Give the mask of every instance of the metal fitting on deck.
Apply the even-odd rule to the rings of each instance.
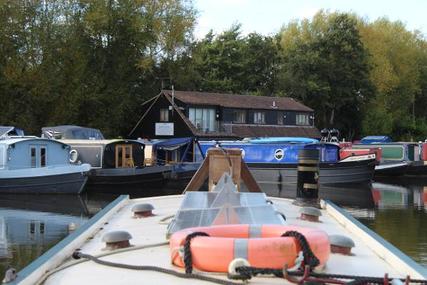
[[[133,206],[132,211],[134,213],[134,217],[137,218],[141,218],[153,216],[155,215],[151,211],[155,209],[154,208],[151,204],[147,203],[143,203],[141,204],[137,204]]]
[[[322,214],[320,210],[314,207],[302,207],[300,210],[301,216],[299,217],[303,220],[309,221],[312,222],[319,222],[319,218]]]
[[[331,248],[331,252],[346,255],[352,255],[351,250],[355,245],[354,241],[350,238],[346,236],[340,235],[329,235],[329,237]]]
[[[130,243],[129,240],[133,238],[132,237],[127,231],[114,231],[106,233],[101,240],[106,243],[106,245],[105,249],[108,250],[113,250],[117,249],[130,247]]]

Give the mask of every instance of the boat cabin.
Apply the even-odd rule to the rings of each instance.
[[[203,154],[206,154],[208,149],[212,147],[219,146],[225,148],[237,148],[242,150],[245,163],[272,163],[276,164],[289,163],[293,164],[298,162],[298,154],[301,149],[319,149],[320,162],[327,162],[334,163],[339,161],[339,146],[332,143],[320,143],[316,140],[305,138],[263,138],[261,139],[249,139],[245,141],[201,141],[200,144]]]
[[[374,148],[380,148],[382,152],[382,160],[387,161],[419,161],[421,158],[421,149],[420,144],[413,142],[392,142],[391,138],[384,136],[369,136],[362,139],[359,144],[354,144],[352,148],[367,148],[365,147]]]
[[[106,140],[100,131],[97,129],[88,128],[77,126],[66,125],[67,126],[46,127],[42,129],[42,136],[53,139],[59,140],[71,146],[70,155],[70,161],[77,164],[84,163],[90,164],[92,168],[127,168],[144,167],[144,143],[134,140],[116,139]]]
[[[34,137],[13,137],[0,140],[0,170],[26,169],[48,167],[59,165],[70,165],[69,158],[70,147],[62,142]]]

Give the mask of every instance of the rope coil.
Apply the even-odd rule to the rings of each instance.
[[[188,235],[187,236],[184,243],[184,257],[183,259],[185,267],[185,273],[188,274],[192,274],[193,268],[192,262],[191,245],[191,240],[196,237],[201,236],[209,236],[207,233],[203,232],[195,232]]]

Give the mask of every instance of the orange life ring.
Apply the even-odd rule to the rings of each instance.
[[[292,237],[281,237],[281,235],[288,231],[296,231],[304,235],[313,253],[320,261],[320,266],[325,265],[330,253],[330,248],[329,237],[324,231],[313,228],[294,226],[272,225],[263,225],[257,226],[240,224],[236,225],[223,225],[215,226],[190,228],[179,231],[173,234],[170,239],[171,259],[173,264],[184,268],[184,263],[183,258],[179,252],[183,246],[186,238],[190,234],[196,232],[204,232],[210,236],[196,236],[191,242],[191,253],[193,266],[199,270],[213,272],[227,272],[230,262],[236,258],[244,258],[249,261],[251,266],[258,267],[280,269],[286,264],[290,267],[294,266],[296,257],[301,249],[299,243]]]

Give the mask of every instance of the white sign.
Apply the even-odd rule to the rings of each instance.
[[[162,136],[173,136],[174,134],[174,123],[155,123],[155,135]]]

